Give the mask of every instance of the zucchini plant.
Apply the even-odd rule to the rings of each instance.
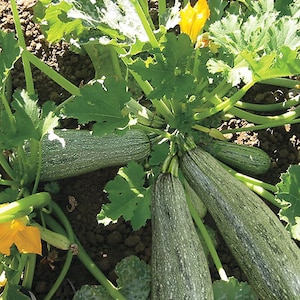
[[[74,250],[79,250],[78,257],[113,299],[126,299],[125,294],[106,278],[91,260],[75,235],[67,218],[48,193],[40,191],[39,181],[49,181],[85,173],[103,167],[120,166],[117,176],[105,186],[110,202],[103,205],[97,217],[99,223],[107,224],[118,220],[121,216],[136,229],[144,225],[151,215],[153,224],[152,299],[196,298],[211,299],[217,295],[211,282],[202,243],[208,248],[221,280],[229,286],[235,281],[228,277],[218,256],[217,251],[203,223],[203,211],[197,204],[200,198],[218,226],[219,230],[246,275],[256,294],[247,289],[253,299],[297,299],[299,293],[299,249],[291,239],[299,239],[299,195],[293,186],[297,173],[291,170],[293,180],[278,187],[251,177],[268,171],[270,159],[262,150],[225,141],[225,134],[246,131],[256,131],[300,122],[299,94],[274,104],[247,103],[244,97],[255,84],[270,85],[299,91],[297,77],[300,73],[299,56],[300,40],[299,1],[267,0],[251,1],[199,0],[197,4],[158,1],[158,21],[152,20],[148,4],[143,1],[124,0],[108,1],[57,1],[39,0],[35,6],[35,18],[49,42],[66,41],[74,51],[88,53],[95,69],[95,79],[80,87],[74,85],[31,53],[26,47],[15,0],[11,0],[17,38],[11,33],[0,32],[0,99],[0,161],[1,169],[0,186],[0,236],[1,274],[5,278],[1,296],[20,295],[20,285],[31,289],[34,272],[34,255],[28,257],[27,253],[41,254],[41,239],[67,252],[64,267],[45,299],[51,299],[71,264]],[[32,64],[70,93],[70,97],[58,104],[49,101],[41,105],[35,92],[31,69]],[[15,90],[10,100],[8,89],[9,75],[19,57],[23,64],[27,90]],[[60,130],[61,118],[76,118],[79,124],[91,124],[92,134],[82,130]],[[238,118],[249,122],[249,127],[221,130],[220,124],[229,118]],[[281,220],[287,224],[286,228],[260,198],[271,202],[280,212]],[[195,224],[201,233],[201,243],[195,232]],[[22,239],[21,230],[28,237]]]

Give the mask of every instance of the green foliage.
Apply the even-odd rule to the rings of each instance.
[[[105,189],[108,194],[109,199],[111,203],[103,205],[101,210],[97,217],[99,223],[106,225],[111,222],[115,222],[122,216],[127,221],[131,221],[132,228],[136,230],[145,225],[148,218],[150,218],[150,192],[149,188],[144,187],[145,177],[145,172],[141,165],[140,165],[135,162],[131,162],[127,166],[120,169],[117,176],[113,180],[109,181],[105,187]]]
[[[42,29],[45,33],[49,41],[56,42],[64,39],[69,42],[79,45],[81,41],[87,42],[86,38],[90,35],[89,30],[93,30],[93,35],[99,37],[104,35],[110,38],[117,39],[121,42],[133,43],[136,39],[143,41],[147,41],[147,36],[131,1],[126,0],[110,1],[105,1],[97,0],[95,1],[83,0],[71,2],[61,0],[54,3],[48,0],[42,0],[35,6],[35,16],[42,25]]]
[[[147,300],[150,292],[150,284],[151,280],[150,273],[150,266],[145,263],[135,256],[128,256],[123,259],[116,265],[115,270],[118,277],[117,282],[119,288],[121,292],[126,298],[128,300]],[[73,298],[73,300],[94,300],[98,299],[105,300],[111,300],[113,299],[104,288],[100,285],[83,285],[76,293]]]
[[[0,147],[3,149],[8,149],[15,148],[23,144],[24,140],[31,139],[40,140],[43,135],[58,125],[58,117],[54,115],[52,111],[45,115],[39,105],[35,95],[31,96],[24,90],[18,90],[13,94],[14,100],[11,105],[14,110],[13,119],[11,120],[5,109],[0,116],[0,124],[6,124],[6,126],[0,126]]]
[[[286,172],[281,175],[281,180],[276,186],[277,188],[276,199],[282,202],[282,207],[279,213],[280,219],[286,222],[286,227],[289,231],[294,239],[300,240],[300,165],[291,165]]]
[[[12,69],[14,64],[19,57],[21,53],[21,50],[18,44],[18,42],[15,38],[15,35],[12,33],[6,33],[1,30],[0,31],[0,80],[1,78],[0,90],[1,92],[2,86],[2,85],[6,80],[10,70]]]
[[[213,73],[222,72],[225,77],[228,77],[228,81],[235,85],[239,83],[238,77],[248,83],[251,80],[257,81],[265,79],[298,74],[300,69],[300,64],[291,64],[291,62],[299,61],[299,55],[297,52],[300,46],[300,38],[299,33],[300,23],[299,18],[287,16],[279,18],[279,12],[275,10],[273,1],[261,1],[260,4],[252,4],[256,14],[249,15],[245,21],[239,15],[231,14],[212,24],[209,28],[211,38],[222,48],[219,48],[220,58],[215,58],[208,61],[209,70]],[[249,74],[246,77],[245,72]]]
[[[259,299],[253,290],[250,285],[249,285],[245,282],[238,282],[237,278],[231,277],[230,277],[228,282],[222,280],[218,280],[213,283],[214,299],[217,300],[257,300]]]
[[[100,285],[83,285],[75,294],[72,300],[100,300],[98,299],[105,300],[113,300],[113,298],[111,297],[106,289]]]
[[[96,122],[93,128],[94,135],[104,136],[103,135],[114,132],[127,126],[129,120],[127,112],[125,108],[125,103],[129,101],[130,97],[130,93],[126,91],[126,82],[112,78],[107,78],[104,82],[96,81],[91,84],[81,87],[81,96],[75,96],[72,101],[65,106],[64,112],[67,117],[72,117],[77,118],[80,123],[84,124],[92,121]]]
[[[151,281],[150,270],[150,266],[148,265],[137,257],[132,255],[125,258],[120,262],[116,266],[115,271],[118,277],[117,283],[120,288],[121,293],[129,300],[141,300],[148,299],[150,292],[150,285]]]

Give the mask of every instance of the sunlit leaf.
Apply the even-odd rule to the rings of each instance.
[[[286,222],[286,228],[290,231],[291,235],[294,239],[300,240],[300,165],[291,165],[286,172],[281,175],[281,181],[276,185],[277,189],[276,198],[282,202],[283,206],[279,211],[279,215],[280,219]]]
[[[98,222],[106,225],[111,222],[115,222],[122,216],[126,221],[130,221],[133,229],[136,230],[145,225],[148,218],[150,218],[150,189],[144,187],[145,177],[145,172],[142,167],[142,166],[134,162],[130,162],[127,166],[120,169],[117,176],[113,180],[109,181],[105,187],[107,193],[110,201],[110,203],[103,205],[101,210],[97,217],[98,218]]]
[[[92,121],[97,122],[94,126],[94,134],[99,135],[99,136],[114,132],[118,129],[125,127],[128,123],[129,119],[128,116],[124,110],[126,101],[127,103],[130,98],[130,93],[126,91],[126,82],[111,78],[107,78],[104,83],[96,80],[94,83],[87,85],[81,88],[81,96],[75,96],[72,102],[68,103],[65,108],[64,113],[69,117],[77,118],[80,123],[84,124]]]
[[[237,300],[241,299],[246,300],[256,300],[260,299],[258,297],[252,288],[248,283],[244,282],[240,282],[235,278],[230,276],[229,281],[217,280],[213,283],[213,287],[214,297],[215,300]]]

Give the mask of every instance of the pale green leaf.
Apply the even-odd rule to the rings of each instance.
[[[287,172],[281,175],[281,181],[276,185],[277,189],[276,198],[277,200],[281,201],[283,206],[279,212],[279,218],[287,223],[286,227],[289,232],[290,230],[291,236],[295,239],[300,240],[300,165],[292,165],[288,168]]]

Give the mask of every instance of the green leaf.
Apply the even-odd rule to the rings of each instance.
[[[7,283],[7,287],[6,285],[3,294],[0,295],[0,300],[14,299],[23,300],[29,300],[32,298],[28,296],[27,296],[23,293],[20,291],[21,287],[20,285],[15,285]]]
[[[167,33],[165,37],[166,40],[163,44],[163,51],[156,50],[149,52],[150,55],[147,60],[138,59],[129,67],[141,76],[143,80],[149,80],[154,89],[148,96],[151,98],[159,99],[165,96],[169,99],[173,98],[179,101],[185,100],[186,96],[192,93],[196,88],[196,84],[195,79],[187,69],[188,61],[194,50],[189,37],[185,34],[181,34],[177,36],[173,33]]]
[[[112,78],[106,78],[103,84],[101,81],[96,81],[81,88],[81,96],[75,96],[72,102],[68,103],[65,108],[64,112],[67,117],[72,117],[77,118],[80,123],[97,122],[93,128],[94,134],[100,136],[111,133],[123,128],[128,124],[129,118],[126,110],[125,109],[125,103],[129,101],[130,97],[130,93],[126,91],[126,82]]]
[[[279,212],[279,218],[287,223],[286,227],[289,232],[294,239],[300,240],[300,165],[292,165],[288,168],[287,172],[281,175],[281,180],[276,186],[277,188],[276,199],[281,201],[283,206]]]
[[[100,300],[98,299],[105,300],[113,300],[113,299],[109,294],[107,290],[103,286],[99,285],[82,285],[80,289],[76,291],[75,295],[73,296],[72,300]]]
[[[1,78],[0,90],[2,89],[2,85],[6,80],[8,76],[9,72],[13,67],[16,60],[20,57],[21,51],[21,50],[16,39],[15,38],[15,34],[13,33],[6,33],[1,30],[0,31],[0,80]]]
[[[16,200],[19,192],[18,191],[18,190],[10,188],[6,188],[6,189],[0,192],[0,204],[11,202],[12,202]]]
[[[150,272],[150,266],[136,256],[132,255],[124,258],[117,264],[115,268],[115,272],[118,277],[117,280],[118,287],[123,296],[128,300],[147,300],[150,292],[150,285],[151,281]],[[114,299],[108,294],[107,289],[106,289],[100,285],[83,285],[76,293],[73,298],[73,300],[110,300]]]
[[[280,50],[280,52],[273,52],[260,58],[247,51],[242,51],[241,55],[247,62],[252,72],[254,81],[257,81],[279,77],[283,77],[295,75],[300,73],[300,56],[298,50],[292,50],[288,47],[284,46]]]
[[[99,37],[99,33],[105,34],[123,41],[126,39],[129,44],[134,43],[137,39],[144,42],[148,39],[141,21],[137,14],[131,1],[127,0],[107,1],[98,0],[92,1],[88,0],[66,1],[61,0],[53,3],[48,0],[43,0],[35,7],[35,15],[47,37],[48,41],[54,42],[64,39],[71,43],[75,41],[79,45],[82,38],[86,43],[85,36],[93,37],[89,33],[92,31]]]
[[[238,282],[237,278],[231,277],[230,277],[228,283],[227,281],[219,280],[215,281],[213,284],[214,299],[217,300],[256,300],[260,299],[258,297],[252,288],[248,283],[244,282]]]
[[[222,72],[223,76],[230,82],[238,83],[241,78],[245,83],[244,72],[237,66],[241,66],[246,70],[250,70],[253,74],[253,80],[258,81],[278,77],[291,76],[299,73],[300,63],[298,50],[300,46],[300,19],[292,16],[280,16],[279,12],[275,9],[273,1],[266,0],[264,1],[250,2],[246,5],[250,5],[254,13],[243,20],[239,15],[234,14],[230,14],[210,25],[209,29],[210,35],[214,42],[220,46],[218,56],[218,58],[211,59],[208,63],[208,67],[211,72]],[[251,76],[245,76],[248,81]]]
[[[145,172],[142,166],[134,162],[130,162],[126,167],[120,168],[117,176],[113,180],[109,181],[105,187],[110,203],[103,205],[101,210],[97,217],[99,223],[106,225],[112,222],[116,222],[122,215],[125,221],[130,221],[133,229],[136,230],[145,225],[148,218],[150,218],[150,189],[144,187],[145,179]]]
[[[117,279],[117,283],[121,293],[125,296],[127,300],[147,300],[150,293],[151,276],[150,275],[150,266],[136,256],[131,255],[125,258],[116,265],[115,272],[119,278]]]

